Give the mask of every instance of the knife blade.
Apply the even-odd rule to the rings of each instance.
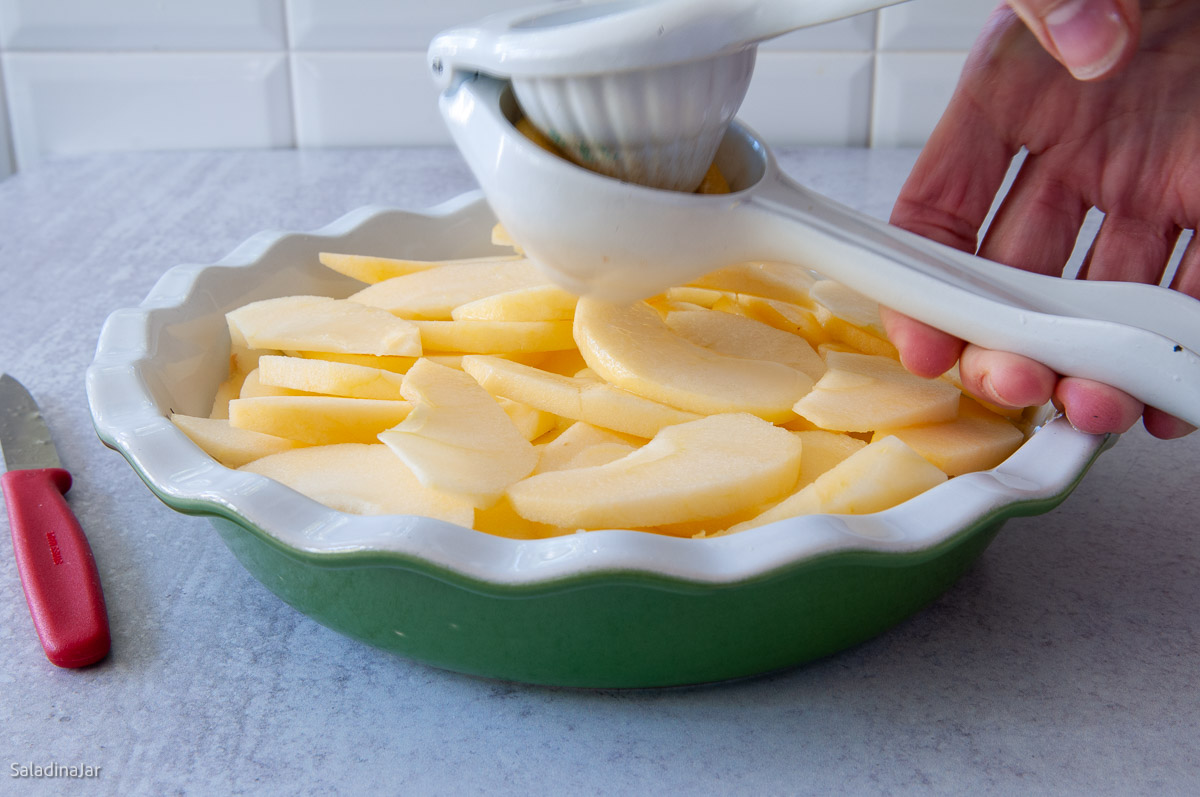
[[[34,625],[48,659],[59,667],[74,668],[96,663],[108,654],[111,644],[107,613],[97,567],[89,542],[65,497],[73,478],[61,465],[50,432],[32,395],[14,377],[0,374],[0,452],[5,468],[0,480],[9,518],[18,571]]]

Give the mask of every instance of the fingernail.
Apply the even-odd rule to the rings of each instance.
[[[1104,73],[1119,59],[1125,48],[1129,32],[1115,4],[1110,0],[1068,0],[1052,10],[1044,19],[1048,34],[1063,61],[1077,79],[1086,80]]]

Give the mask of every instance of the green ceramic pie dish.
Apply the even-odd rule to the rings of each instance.
[[[207,517],[238,560],[279,598],[322,624],[355,639],[438,667],[488,677],[540,684],[591,687],[654,687],[723,681],[795,666],[867,640],[921,609],[957,581],[1010,517],[1043,513],[1063,501],[1106,445],[1105,439],[1080,433],[1061,420],[1046,420],[1008,461],[990,471],[960,476],[886,512],[857,516],[807,516],[712,539],[680,539],[624,530],[595,531],[542,540],[513,540],[417,516],[353,516],[329,509],[269,479],[219,466],[168,421],[170,412],[205,415],[229,365],[225,311],[257,299],[300,293],[346,296],[360,285],[318,265],[317,252],[330,251],[436,259],[487,254],[493,216],[480,195],[473,192],[423,213],[365,207],[314,233],[260,233],[217,264],[171,268],[138,307],[116,311],[105,323],[87,379],[89,401],[99,438],[126,458],[155,496],[180,513]]]

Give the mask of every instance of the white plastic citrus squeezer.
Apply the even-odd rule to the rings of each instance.
[[[703,178],[725,130],[741,104],[750,82],[758,44],[787,32],[903,2],[897,0],[570,0],[492,15],[475,24],[446,31],[434,39],[429,51],[430,66],[446,88],[460,74],[472,71],[510,78],[525,115],[573,160],[598,172],[660,188],[693,191]]]
[[[579,294],[619,301],[643,298],[733,262],[767,260],[812,264],[823,274],[887,306],[984,347],[1015,352],[1039,360],[1062,374],[1093,379],[1119,387],[1142,401],[1200,426],[1200,301],[1160,286],[1064,279],[1020,271],[958,251],[871,218],[798,185],[779,170],[768,149],[751,130],[735,121],[723,128],[714,160],[734,190],[725,195],[704,195],[654,188],[596,173],[546,152],[514,127],[523,112],[507,78],[442,59],[441,111],[458,147],[480,184],[499,220],[533,260],[561,285]]]

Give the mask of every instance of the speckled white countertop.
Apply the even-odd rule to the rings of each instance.
[[[1200,782],[1200,436],[1163,444],[1134,431],[1103,456],[1073,496],[1047,516],[1012,520],[972,570],[930,608],[870,643],[800,669],[716,687],[630,692],[559,690],[492,682],[431,669],[344,639],[284,605],[243,570],[204,520],[179,516],[155,500],[120,456],[101,446],[90,425],[83,381],[103,319],[114,309],[139,303],[165,268],[183,262],[210,263],[262,229],[313,230],[364,204],[421,209],[474,187],[472,179],[452,149],[295,151],[116,155],[50,163],[0,183],[0,368],[22,380],[39,399],[76,484],[69,497],[91,539],[105,587],[113,634],[113,654],[100,665],[80,671],[57,670],[42,655],[22,596],[7,530],[0,538],[0,794],[689,794],[965,794],[1162,795],[1196,793]],[[792,150],[779,153],[783,168],[818,190],[883,218],[916,153],[909,151]],[[25,768],[57,764],[100,768],[91,779],[13,777]]]

